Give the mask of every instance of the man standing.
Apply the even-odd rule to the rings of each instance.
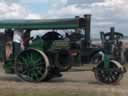
[[[13,42],[13,56],[16,57],[21,51],[22,50],[21,45],[23,41],[22,38],[24,31],[23,29],[14,29]]]
[[[13,30],[11,29],[5,29],[5,60],[9,60],[9,59],[11,56],[13,52],[12,53],[13,49],[12,51],[13,47],[12,43],[13,39]]]

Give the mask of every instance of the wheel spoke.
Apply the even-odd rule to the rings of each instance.
[[[37,59],[35,62],[34,60],[34,64],[42,64],[43,62],[42,63],[42,58]]]
[[[33,80],[37,80],[38,78],[37,74],[34,72],[32,72],[31,77]]]
[[[27,64],[27,60],[23,57],[20,57],[20,59],[23,64]]]

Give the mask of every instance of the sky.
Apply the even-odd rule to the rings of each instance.
[[[128,11],[127,13],[128,7],[128,0],[0,0],[0,19],[38,19],[57,18],[65,18],[77,16],[82,16],[85,14],[90,14],[92,15],[91,28],[91,36],[92,38],[96,38],[99,37],[99,32],[102,31],[108,32],[110,27],[113,26],[116,28],[116,31],[121,32],[128,36],[128,31],[127,33],[128,27]]]

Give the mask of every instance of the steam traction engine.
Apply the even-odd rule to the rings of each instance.
[[[71,67],[72,63],[72,52],[69,50],[72,50],[70,46],[69,41],[64,38],[59,34],[57,32],[53,31],[47,33],[43,36],[42,37],[38,36],[34,39],[31,37],[30,36],[31,31],[34,30],[45,30],[49,29],[56,30],[60,30],[73,29],[71,30],[81,29],[86,30],[85,32],[87,33],[90,28],[90,15],[86,15],[82,18],[78,18],[60,19],[40,20],[6,20],[0,21],[0,28],[3,28],[7,29],[5,38],[12,37],[12,38],[8,39],[5,40],[5,60],[4,68],[7,74],[8,73],[14,73],[23,80],[31,82],[37,82],[42,81],[49,80],[55,77],[59,77],[62,75],[61,72],[67,70]],[[12,29],[17,30],[23,30],[24,33],[23,38],[23,44],[25,41],[25,46],[24,50],[19,50],[21,49],[14,45],[12,40],[13,36],[13,32]],[[7,32],[8,33],[12,33],[11,36],[8,36]],[[31,43],[28,42],[31,41]]]
[[[123,37],[123,34],[119,33],[120,32],[115,32],[113,27],[112,27],[110,32],[107,33],[101,32],[101,39],[103,47],[102,59],[99,64],[98,64],[96,68],[94,68],[95,75],[98,80],[103,82],[106,83],[114,83],[118,82],[122,79],[123,75],[126,71],[126,69],[121,65],[124,63],[123,59],[124,61],[122,43],[120,39]]]

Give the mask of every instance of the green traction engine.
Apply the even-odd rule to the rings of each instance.
[[[34,30],[36,33],[36,30],[45,30],[49,29],[54,30],[64,30],[69,29],[74,30],[78,29],[83,28],[84,30],[90,28],[90,26],[88,26],[88,19],[90,19],[90,15],[85,15],[84,18],[55,19],[43,20],[10,20],[0,21],[0,28],[4,28],[9,30],[5,32],[5,39],[6,37],[5,44],[5,57],[4,68],[6,73],[16,74],[21,79],[25,81],[34,82],[46,81],[51,79],[55,77],[59,77],[62,76],[61,72],[66,71],[72,67],[72,58],[70,48],[69,40],[68,40],[64,38],[56,32],[54,31],[46,33],[44,36],[37,36],[35,39],[30,36],[31,31]],[[12,29],[24,30],[23,41],[23,45],[25,45],[24,49],[20,50],[20,48],[16,47],[13,41],[13,37],[14,33],[13,33]]]
[[[9,73],[15,73],[22,79],[28,81],[37,81],[48,80],[54,77],[58,77],[61,76],[60,72],[64,71],[69,70],[72,64],[72,60],[71,55],[69,51],[70,46],[69,45],[69,41],[64,40],[61,38],[56,38],[59,40],[52,40],[51,37],[49,41],[47,38],[37,36],[36,38],[31,40],[31,43],[28,43],[27,47],[23,50],[21,52],[15,53],[17,51],[21,49],[17,49],[11,54],[9,59],[5,61],[4,67],[6,72]],[[55,32],[48,32],[51,33],[57,33]],[[14,54],[17,54],[16,57]]]
[[[112,27],[111,30],[112,31],[107,33],[101,32],[101,37],[103,48],[102,56],[102,60],[99,63],[94,69],[94,71],[96,78],[97,79],[102,82],[105,83],[110,84],[119,82],[123,77],[123,75],[126,71],[125,66],[124,68],[122,64],[123,64],[122,60],[123,61],[122,55],[120,54],[122,54],[122,50],[121,46],[118,46],[119,44],[122,45],[119,43],[122,43],[122,41],[120,40],[123,36],[123,34],[114,31],[114,27]],[[115,54],[115,52],[117,53],[119,54]]]
[[[46,41],[39,37],[35,38],[37,39],[32,40],[32,42],[28,47],[27,49],[22,52],[16,57],[15,64],[15,71],[18,76],[24,80],[31,81],[39,81],[52,79],[54,77],[60,77],[61,75],[61,73],[59,72],[65,71],[71,67],[71,65],[72,61],[71,56],[69,52],[69,45],[67,41],[62,40],[48,41],[48,40]]]

